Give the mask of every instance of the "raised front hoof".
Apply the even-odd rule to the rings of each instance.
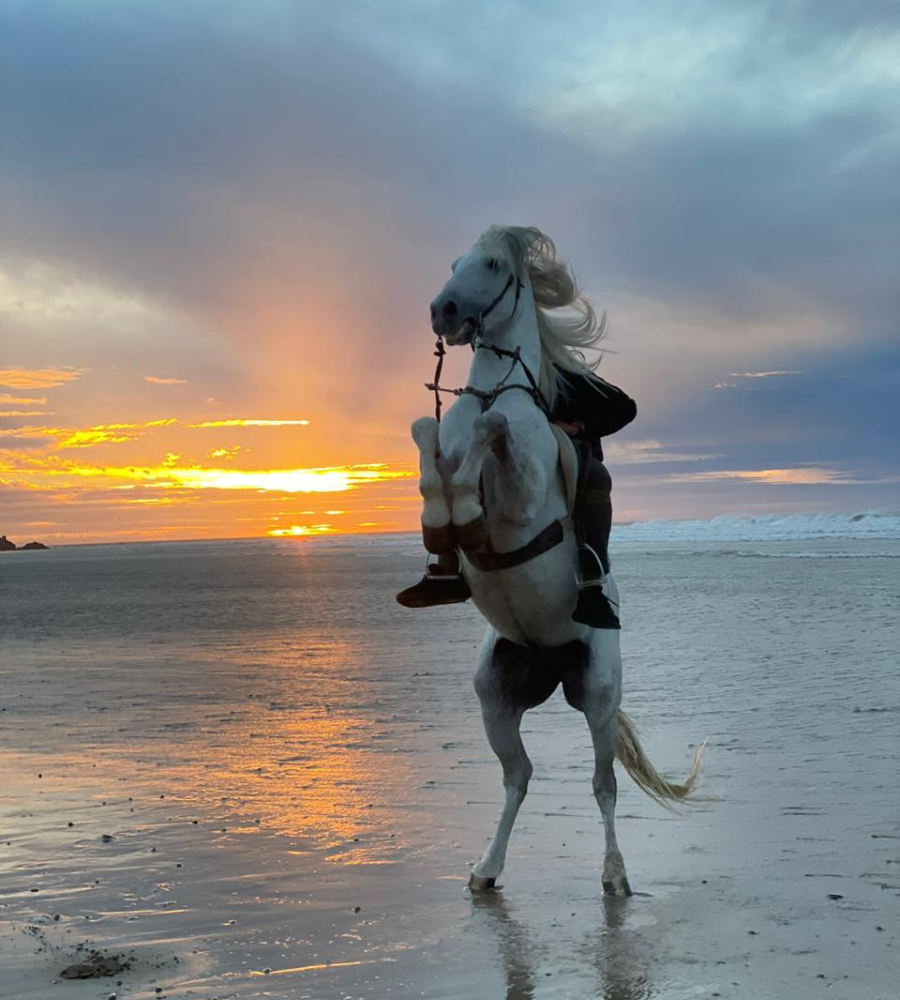
[[[453,523],[435,527],[422,524],[422,532],[424,547],[430,553],[439,555],[453,552],[456,548],[456,532]]]
[[[631,889],[627,878],[623,876],[610,881],[603,881],[603,891],[605,896],[610,897],[618,897],[623,898],[630,897],[634,894]]]
[[[468,885],[469,890],[473,892],[485,892],[495,890],[496,886],[496,879],[493,877],[483,877],[471,874],[469,878]]]
[[[482,514],[465,525],[455,525],[456,542],[463,551],[474,551],[481,547],[486,541],[488,537],[486,517]]]

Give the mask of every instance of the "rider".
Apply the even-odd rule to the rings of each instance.
[[[572,616],[575,621],[597,628],[619,629],[620,625],[617,615],[603,592],[601,584],[609,570],[608,543],[612,519],[611,478],[603,462],[601,438],[615,433],[633,420],[636,414],[636,404],[626,393],[585,368],[582,372],[557,370],[561,380],[553,413],[554,423],[573,439],[585,441],[588,447],[580,450],[582,455],[589,451],[587,469],[583,471],[576,516],[576,536],[579,542],[577,576],[579,588],[578,602]],[[426,574],[420,582],[397,595],[398,602],[406,607],[415,608],[464,602],[471,594],[460,572],[458,555],[454,552],[439,556],[437,561],[428,566]]]

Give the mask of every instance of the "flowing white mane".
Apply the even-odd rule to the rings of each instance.
[[[585,373],[596,368],[602,358],[590,363],[584,357],[584,350],[597,347],[605,332],[605,315],[598,320],[593,308],[579,293],[575,278],[567,264],[558,259],[554,242],[537,228],[493,225],[479,237],[476,245],[486,252],[501,255],[520,279],[527,276],[531,284],[536,310],[541,349],[540,387],[551,407],[565,386],[559,372]],[[566,308],[568,313],[555,312]]]

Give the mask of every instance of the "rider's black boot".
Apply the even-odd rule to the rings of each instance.
[[[577,556],[578,601],[571,617],[576,622],[600,629],[621,629],[621,623],[610,601],[603,592],[604,568],[601,560],[593,548],[586,544],[579,546]]]
[[[602,586],[596,585],[580,587],[576,607],[571,616],[574,621],[599,629],[612,629],[619,630],[622,626],[609,600],[603,592]]]

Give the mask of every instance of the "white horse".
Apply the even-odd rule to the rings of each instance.
[[[584,626],[570,619],[578,597],[575,571],[576,548],[560,466],[559,444],[548,419],[558,391],[556,371],[585,371],[581,348],[594,346],[602,333],[588,304],[578,297],[573,277],[556,256],[554,243],[536,228],[492,226],[453,265],[451,277],[431,306],[433,329],[449,345],[472,345],[474,353],[467,386],[443,419],[420,418],[411,430],[420,452],[423,538],[430,552],[460,551],[462,570],[476,606],[489,623],[475,677],[487,737],[502,766],[506,797],[495,836],[471,873],[471,889],[491,889],[504,868],[510,834],[533,770],[519,734],[523,713],[546,700],[561,681],[568,703],[585,714],[592,736],[595,759],[593,786],[605,829],[604,892],[614,895],[631,895],[624,863],[616,838],[614,819],[617,786],[612,762],[616,756],[643,790],[662,803],[687,797],[699,772],[699,753],[683,785],[669,783],[656,772],[643,753],[631,723],[620,710],[621,667],[618,631]],[[606,596],[618,605],[617,588],[610,573],[604,583]],[[568,318],[545,310],[570,306]]]

